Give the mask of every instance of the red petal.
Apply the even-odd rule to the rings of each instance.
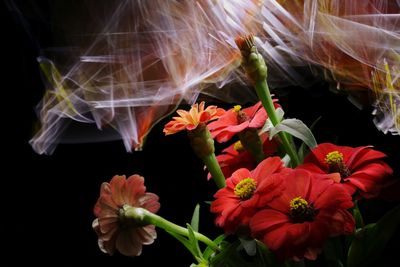
[[[224,128],[231,125],[237,125],[237,117],[236,112],[231,109],[224,113],[224,115],[222,116],[217,120],[213,122],[212,122],[207,125],[211,133],[215,130],[222,128]]]
[[[312,182],[311,183],[312,178],[311,173],[307,171],[299,169],[294,169],[291,174],[286,176],[286,188],[285,193],[293,199],[293,198],[297,197],[301,197],[307,200],[309,199],[309,196],[311,188]]]
[[[254,118],[251,119],[249,126],[251,128],[259,128],[263,127],[268,117],[268,116],[264,108],[262,108],[255,114]]]
[[[311,162],[309,158],[308,162],[309,161],[308,163],[304,163],[296,167],[296,169],[302,169],[307,170],[313,173],[315,173],[326,174],[328,170],[326,169],[328,168],[322,168],[321,170],[321,164],[320,164],[317,162],[313,161]]]
[[[379,161],[387,156],[384,153],[371,149],[370,146],[365,146],[363,147],[358,147],[354,149],[353,148],[352,154],[348,161],[346,163],[349,168],[353,170],[362,167],[363,165],[368,164],[375,161]]]
[[[209,112],[205,111],[206,112],[202,112],[200,116],[199,121],[200,122],[204,123],[209,121],[211,118],[211,116]]]
[[[248,169],[242,168],[234,172],[230,178],[234,186],[235,186],[244,179],[249,178],[254,178],[252,174]]]
[[[353,206],[351,195],[350,195],[344,190],[340,184],[334,184],[326,188],[326,190],[322,192],[316,200],[314,200],[314,205],[315,209],[319,210],[326,209],[331,209],[336,208],[334,209],[345,208],[349,208]]]
[[[252,232],[255,236],[259,236],[267,231],[275,229],[282,226],[283,225],[290,222],[290,220],[287,214],[275,210],[269,209],[265,209],[256,213],[253,217],[250,222],[250,228]]]
[[[262,104],[260,100],[259,102],[258,102],[254,105],[250,107],[246,108],[242,110],[249,118],[253,118],[258,110],[261,108],[262,108]]]
[[[325,164],[325,158],[327,154],[333,151],[340,151],[339,147],[333,144],[329,143],[323,143],[318,145],[316,148],[312,149],[311,153],[304,159],[304,163],[313,163],[319,166],[325,172],[327,172],[327,164]]]
[[[266,178],[270,175],[281,170],[283,168],[283,164],[282,160],[278,157],[268,157],[268,158],[264,160],[260,163],[258,165],[251,173],[253,178],[258,182],[262,182],[261,181]]]

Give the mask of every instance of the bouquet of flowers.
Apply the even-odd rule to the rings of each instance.
[[[160,204],[157,194],[148,192],[141,174],[116,176],[101,185],[100,194],[94,208],[95,217],[92,226],[98,238],[98,246],[104,253],[113,254],[117,252],[127,256],[138,256],[155,241],[158,231],[165,231],[193,256],[192,266],[234,267],[239,266],[374,266],[400,224],[400,206],[395,207],[375,223],[366,224],[357,203],[379,196],[395,182],[392,169],[386,162],[386,155],[369,144],[356,147],[336,145],[332,142],[318,143],[313,134],[313,124],[309,127],[299,119],[285,118],[285,109],[270,91],[269,73],[274,73],[273,84],[278,79],[298,82],[306,80],[294,67],[310,67],[315,74],[346,88],[353,101],[363,102],[359,92],[373,93],[376,126],[383,132],[400,133],[398,24],[389,19],[398,15],[399,4],[382,1],[353,1],[342,7],[343,1],[252,1],[204,0],[190,2],[157,0],[146,3],[139,1],[122,1],[109,21],[116,19],[118,23],[107,23],[99,36],[66,74],[62,74],[53,62],[43,57],[38,60],[52,90],[43,100],[41,114],[42,127],[30,142],[38,153],[52,153],[56,139],[61,135],[64,118],[96,123],[99,128],[110,126],[120,132],[127,150],[140,150],[150,129],[163,118],[171,118],[163,130],[166,136],[186,133],[194,154],[205,164],[206,178],[217,185],[203,203],[212,214],[219,236],[208,236],[200,231],[200,205],[195,206],[190,225],[178,225],[157,214]],[[234,79],[246,82],[258,99],[245,98],[242,105],[234,104],[228,110],[203,101],[195,102],[201,93],[231,102],[241,96],[240,92],[234,97],[215,88],[208,88],[209,84],[224,86]],[[176,109],[183,99],[192,104],[190,110]],[[129,16],[127,7],[134,7],[135,16]],[[242,85],[244,94],[249,93],[249,87]],[[351,42],[359,37],[366,42]],[[378,48],[378,40],[386,43]],[[121,21],[128,21],[126,28]]]
[[[144,178],[136,174],[129,177],[115,175],[109,183],[103,183],[94,211],[96,218],[92,224],[98,236],[100,250],[111,255],[117,250],[128,257],[141,255],[142,246],[152,244],[156,236],[156,227],[163,229],[180,242],[193,255],[195,263],[190,266],[304,266],[304,259],[314,261],[323,253],[325,266],[367,266],[370,261],[378,258],[386,243],[400,222],[400,206],[387,214],[377,223],[365,225],[356,203],[362,199],[377,196],[381,188],[387,184],[393,170],[384,162],[385,155],[369,146],[356,147],[340,146],[330,143],[317,143],[308,127],[298,119],[285,119],[283,109],[271,95],[266,82],[267,70],[264,60],[255,47],[253,35],[235,40],[243,55],[243,66],[261,101],[245,109],[239,105],[227,110],[212,105],[208,106],[203,102],[194,104],[189,111],[179,109],[176,116],[164,126],[164,134],[169,135],[183,131],[187,133],[193,151],[204,163],[209,173],[208,178],[213,180],[219,189],[214,193],[214,200],[210,202],[210,211],[215,214],[215,223],[224,233],[217,237],[208,237],[199,232],[199,205],[194,211],[191,223],[183,228],[155,214],[160,206],[156,194],[146,192]],[[221,143],[237,140],[215,157],[214,140]],[[293,138],[301,139],[302,145],[298,148],[294,147]],[[381,236],[384,229],[385,237]],[[369,256],[363,257],[366,252]]]

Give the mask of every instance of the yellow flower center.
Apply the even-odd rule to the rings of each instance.
[[[307,201],[301,197],[294,197],[290,202],[290,216],[293,222],[296,223],[302,223],[306,221],[312,221],[314,217],[314,209],[313,207],[309,205]]]
[[[343,162],[343,154],[338,151],[333,151],[329,153],[328,153],[325,158],[325,162],[329,165],[335,165],[339,163]]]
[[[241,111],[241,107],[242,109],[241,105],[235,105],[233,108],[234,111],[237,112]]]
[[[246,113],[242,111],[242,109],[241,105],[236,105],[233,107],[233,111],[236,113],[237,119],[238,124],[240,124],[248,120],[249,120],[249,118]]]
[[[233,147],[235,151],[239,152],[243,152],[245,149],[242,144],[241,141],[238,141],[234,143],[234,147]]]
[[[234,193],[242,200],[246,200],[250,199],[253,195],[256,189],[256,186],[257,184],[255,180],[251,178],[245,178],[236,185],[234,189]]]
[[[325,156],[325,162],[329,167],[329,173],[336,173],[334,172],[340,173],[341,178],[341,182],[343,182],[343,179],[348,177],[352,174],[350,170],[346,165],[343,160],[344,158],[342,153],[338,151],[332,151]]]

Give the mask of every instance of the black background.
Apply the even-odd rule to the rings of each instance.
[[[47,45],[51,40],[51,29],[32,17],[28,20],[35,34],[35,39],[31,38],[16,12],[8,10],[3,14],[2,83],[1,127],[3,145],[1,193],[1,218],[0,239],[3,246],[0,259],[0,266],[15,266],[25,264],[51,264],[55,266],[78,266],[85,264],[89,266],[156,266],[161,263],[176,266],[188,266],[194,261],[178,242],[159,229],[157,241],[153,245],[144,247],[142,256],[135,258],[124,257],[118,254],[112,257],[102,253],[97,246],[97,238],[91,226],[94,217],[92,210],[98,196],[100,185],[103,181],[108,181],[116,174],[139,174],[145,177],[148,191],[159,194],[161,204],[160,215],[180,225],[190,222],[191,214],[196,203],[201,203],[201,231],[212,236],[222,233],[213,227],[212,218],[204,201],[211,200],[215,187],[213,183],[206,180],[202,164],[192,153],[184,133],[166,137],[161,132],[166,120],[158,124],[150,134],[143,152],[127,153],[121,141],[87,144],[77,144],[59,145],[52,156],[37,155],[28,143],[33,133],[33,126],[36,120],[35,107],[45,92],[36,58],[41,53],[38,44]],[[399,178],[400,146],[400,136],[385,135],[377,130],[372,122],[371,108],[360,110],[353,105],[342,95],[332,94],[324,82],[307,89],[293,87],[284,95],[279,97],[288,117],[300,118],[309,126],[317,117],[322,116],[314,131],[318,142],[334,142],[338,144],[355,146],[372,145],[389,156],[387,162],[395,169],[395,176]],[[369,222],[375,221],[396,204],[374,199],[360,204]],[[399,248],[394,236],[386,251],[384,262],[393,261]]]

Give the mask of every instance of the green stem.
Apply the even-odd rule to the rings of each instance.
[[[259,80],[255,82],[255,88],[258,96],[267,112],[268,115],[273,125],[276,126],[280,121],[276,113],[272,98],[269,89],[268,85],[265,79],[263,80]],[[282,142],[282,146],[283,146],[287,154],[290,156],[293,167],[299,165],[300,163],[298,156],[294,148],[290,142],[287,133],[283,132],[279,132],[278,134]]]
[[[145,209],[141,208],[132,207],[128,206],[129,207],[124,207],[125,213],[125,217],[130,218],[136,221],[142,222],[143,224],[147,225],[151,224],[163,229],[168,232],[172,232],[184,236],[189,237],[189,230],[185,228],[175,224]],[[218,246],[210,239],[206,236],[200,233],[194,231],[194,236],[195,234],[196,239],[202,242],[211,248],[215,251],[219,250]]]
[[[209,170],[212,177],[218,187],[218,188],[222,188],[226,187],[226,185],[225,178],[223,174],[219,164],[216,158],[214,153],[210,153],[212,154],[207,155],[201,158],[207,167],[208,171]]]

